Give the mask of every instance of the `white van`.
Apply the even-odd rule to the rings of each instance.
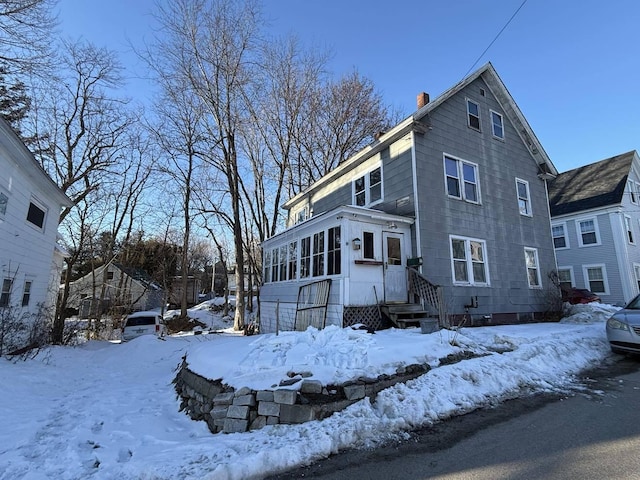
[[[145,335],[154,334],[158,336],[164,336],[166,333],[166,328],[164,324],[163,319],[159,312],[155,311],[142,311],[133,313],[127,316],[123,323],[122,332],[122,340],[127,341],[140,336]]]

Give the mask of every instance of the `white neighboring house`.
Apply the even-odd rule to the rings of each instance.
[[[557,261],[560,285],[588,289],[599,295],[604,303],[624,305],[640,292],[640,158],[635,150],[562,173],[549,183],[549,198],[552,221],[552,232]]]
[[[65,253],[57,244],[59,219],[62,208],[73,205],[71,201],[41,167],[32,154],[4,120],[0,119],[0,279],[1,283],[0,302],[0,314],[10,307],[18,307],[22,314],[36,314],[42,306],[53,310],[59,283],[59,278]]]

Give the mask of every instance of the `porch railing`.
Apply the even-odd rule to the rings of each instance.
[[[408,266],[408,282],[409,294],[419,298],[424,307],[429,306],[437,312],[438,321],[441,327],[449,327],[446,314],[443,290],[441,286],[432,284],[428,279],[421,274],[414,268]]]

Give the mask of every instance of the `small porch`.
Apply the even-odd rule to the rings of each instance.
[[[263,283],[260,296],[260,315],[261,331],[266,333],[287,330],[304,330],[310,325],[320,328],[329,325],[346,326],[363,323],[373,330],[392,326],[403,328],[420,325],[421,321],[437,319],[438,324],[444,324],[444,312],[441,289],[433,285],[414,268],[421,263],[415,257],[413,219],[359,207],[345,206],[329,212],[313,217],[284,231],[263,243]]]

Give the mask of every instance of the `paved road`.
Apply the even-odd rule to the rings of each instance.
[[[615,356],[610,364],[588,374],[584,379],[585,389],[568,396],[539,396],[507,402],[500,407],[478,411],[415,433],[410,441],[370,451],[346,452],[314,465],[274,477],[281,480],[293,478],[414,480],[425,479],[453,480],[612,479],[640,479],[640,359]]]

